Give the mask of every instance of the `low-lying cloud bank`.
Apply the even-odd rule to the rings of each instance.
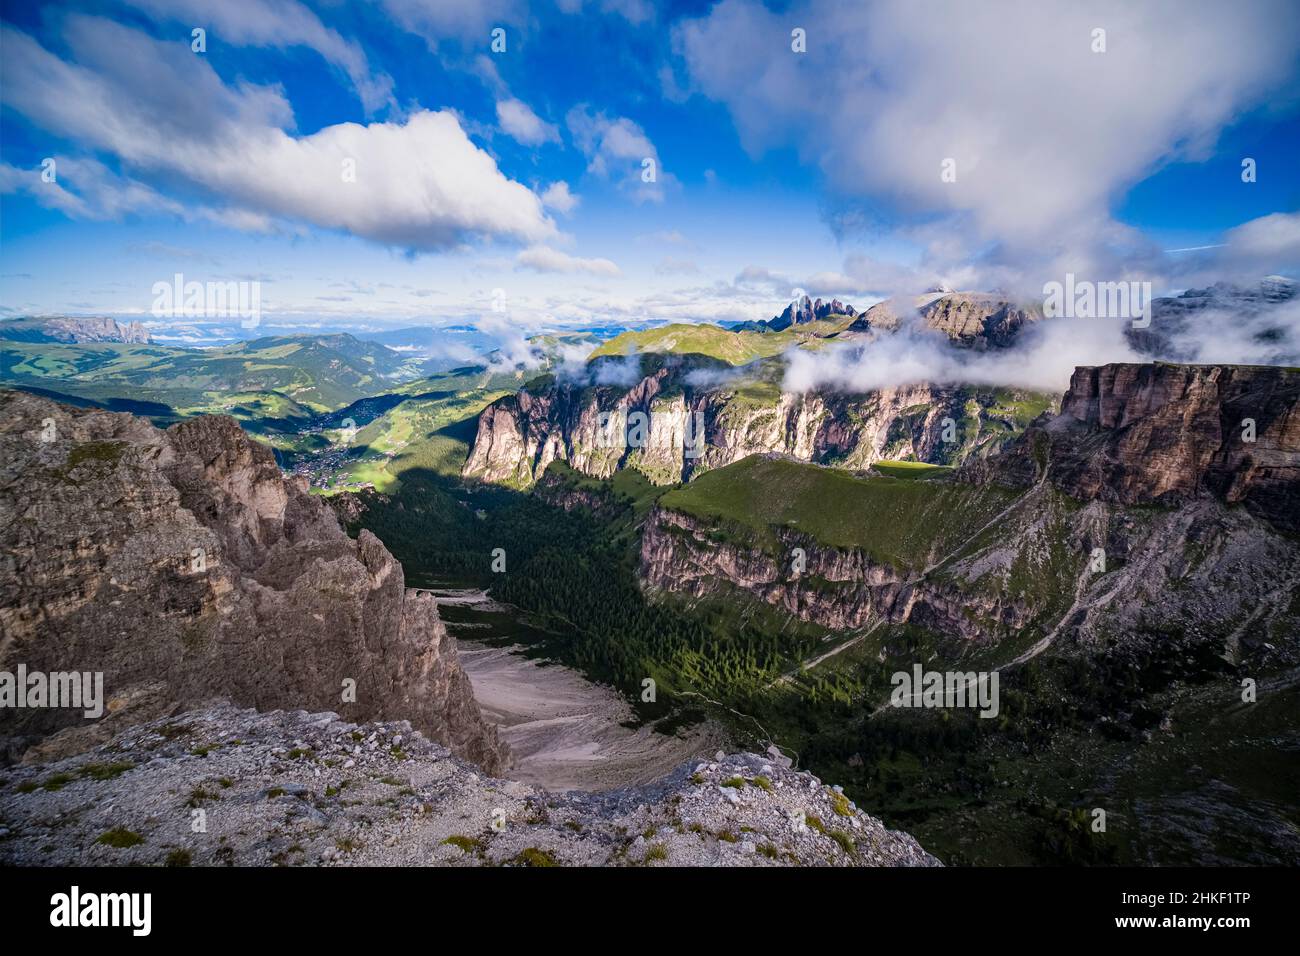
[[[1076,365],[1094,365],[1108,362],[1145,361],[1126,341],[1123,331],[1129,320],[1093,319],[1057,319],[1045,321],[1024,334],[1022,344],[1006,350],[979,352],[952,346],[945,335],[910,324],[870,342],[830,348],[817,352],[795,349],[788,352],[783,389],[796,392],[824,389],[857,392],[918,383],[951,384],[961,383],[1015,386],[1044,391],[1063,391]]]
[[[607,356],[588,362],[587,358],[593,347],[589,345],[565,345],[558,350],[555,371],[556,379],[563,383],[580,387],[588,385],[608,385],[625,388],[630,388],[643,378],[641,356],[635,353],[617,357]]]
[[[1130,319],[1051,317],[1026,328],[1012,348],[978,351],[953,346],[944,335],[921,327],[914,318],[895,331],[866,342],[832,346],[816,353],[798,348],[787,351],[783,390],[797,392],[824,389],[857,392],[918,383],[994,385],[1063,393],[1076,366],[1160,360],[1205,364],[1300,364],[1300,297],[1273,304],[1233,299],[1230,293],[1190,303],[1185,299],[1160,299],[1150,328],[1134,335]]]

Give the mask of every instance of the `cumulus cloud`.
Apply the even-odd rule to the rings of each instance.
[[[743,368],[699,368],[689,371],[685,377],[685,383],[692,387],[705,389],[715,388],[729,384],[745,377],[746,373]]]
[[[564,215],[570,215],[580,202],[580,197],[570,191],[568,184],[562,181],[557,181],[545,189],[540,196],[544,205]]]
[[[3,102],[45,130],[111,154],[140,177],[153,175],[187,184],[197,194],[257,216],[279,218],[347,232],[382,243],[417,249],[448,248],[481,236],[536,243],[557,233],[534,192],[502,174],[491,157],[469,141],[456,116],[449,112],[416,111],[404,123],[338,124],[299,138],[286,131],[293,113],[279,89],[242,84],[228,88],[202,57],[193,55],[186,44],[161,43],[129,28],[98,18],[70,17],[64,35],[78,63],[63,62],[25,34],[7,26],[0,28],[7,58]]]
[[[550,142],[559,142],[560,138],[558,128],[542,120],[528,105],[517,99],[500,100],[496,105],[496,115],[502,130],[518,142],[528,146],[537,146]]]
[[[573,107],[567,115],[566,122],[576,145],[588,159],[588,171],[604,178],[610,178],[639,202],[661,202],[664,197],[664,186],[676,180],[663,170],[657,149],[637,123],[625,117],[610,118],[603,113],[592,112],[586,105]],[[654,181],[645,181],[653,170]]]
[[[582,385],[590,383],[590,375],[586,361],[592,350],[591,346],[574,344],[563,344],[556,351],[554,372],[558,381],[565,383]]]
[[[1124,190],[1166,161],[1203,159],[1223,127],[1293,75],[1300,39],[1300,8],[1280,0],[1256,0],[1229,5],[1212,2],[1022,2],[993,5],[950,0],[928,4],[923,17],[909,0],[840,5],[802,0],[774,13],[755,0],[723,0],[702,17],[683,22],[674,29],[674,44],[693,90],[726,104],[746,148],[755,153],[790,146],[822,169],[833,192],[842,198],[865,197],[912,221],[939,216],[932,232],[961,249],[935,250],[936,262],[972,259],[994,242],[1006,257],[994,266],[1092,269],[1118,231],[1109,207]],[[792,54],[789,33],[794,25],[807,30],[808,53]],[[1093,53],[1093,29],[1106,29],[1106,53]],[[942,163],[953,159],[957,181],[942,181]]]
[[[734,281],[737,286],[754,287],[761,288],[767,292],[777,295],[791,289],[791,282],[788,277],[763,266],[747,265],[737,275]]]
[[[614,277],[621,274],[618,266],[609,259],[576,257],[550,247],[538,245],[530,247],[520,252],[516,258],[517,268],[526,269],[541,273],[583,273],[596,276]]]
[[[334,30],[326,27],[312,10],[295,0],[223,0],[219,4],[207,0],[126,0],[156,20],[203,27],[216,33],[222,43],[281,48],[300,46],[312,49],[349,77],[367,111],[372,112],[393,104],[393,81],[387,74],[372,71],[365,54],[358,44],[346,40]]]

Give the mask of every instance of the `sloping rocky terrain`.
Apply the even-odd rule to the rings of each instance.
[[[253,712],[214,702],[205,708],[131,728],[89,754],[44,765],[9,768],[0,781],[0,865],[443,865],[458,866],[687,865],[938,866],[912,837],[888,829],[809,774],[791,771],[778,759],[736,754],[686,765],[656,783],[611,793],[554,795],[521,783],[487,777],[401,722],[351,724],[330,713]]]
[[[373,534],[348,539],[327,503],[281,475],[271,454],[225,417],[198,418],[162,431],[131,415],[68,408],[32,395],[0,392],[0,534],[6,562],[0,582],[0,671],[103,671],[107,708],[101,720],[86,719],[80,710],[6,707],[0,714],[5,759],[0,767],[0,863],[11,865],[896,865],[937,865],[910,836],[891,831],[776,753],[698,760],[653,783],[609,793],[559,795],[498,777],[509,755],[481,714],[432,595],[405,589],[402,569]],[[355,680],[355,700],[340,692]]]
[[[897,481],[873,478],[860,483],[858,515],[878,503],[885,518],[853,548],[808,533],[809,515],[785,519],[759,535],[710,510],[705,486],[668,495],[650,515],[641,538],[640,577],[647,590],[694,599],[742,593],[829,629],[918,627],[948,642],[953,653],[970,644],[986,647],[999,666],[1034,655],[1053,645],[1103,647],[1109,642],[1211,648],[1234,663],[1248,657],[1260,667],[1296,664],[1300,557],[1293,530],[1300,503],[1300,439],[1294,428],[1300,404],[1296,372],[1275,368],[1108,366],[1079,370],[1059,416],[1046,416],[1006,452],[967,465],[953,481],[927,480],[907,486],[908,508]],[[1257,442],[1241,443],[1240,417],[1248,412],[1257,418]],[[775,477],[771,498],[801,479],[798,470]],[[901,541],[898,555],[880,554],[880,539]],[[982,490],[973,501],[954,497],[961,486]],[[945,538],[937,532],[960,518],[965,527]],[[793,549],[803,548],[804,569],[791,570]],[[673,507],[676,496],[693,505]]]
[[[230,417],[200,417],[162,431],[131,415],[76,409],[23,393],[0,392],[0,629],[0,670],[103,672],[107,717],[89,722],[80,710],[50,707],[0,710],[0,753],[10,760],[74,752],[101,741],[131,721],[156,717],[217,694],[259,708],[297,707],[334,708],[355,719],[409,719],[416,728],[491,771],[503,767],[506,756],[480,712],[432,596],[406,589],[402,567],[371,533],[350,539],[324,500],[308,494],[303,480],[284,480],[269,448],[252,441]]]

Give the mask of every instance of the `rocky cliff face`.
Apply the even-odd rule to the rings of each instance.
[[[130,415],[74,409],[23,393],[0,392],[0,631],[0,670],[102,672],[108,715],[90,722],[77,710],[47,708],[0,711],[0,734],[8,757],[70,752],[100,741],[127,723],[190,707],[215,694],[258,708],[330,707],[357,719],[402,718],[459,754],[495,771],[506,757],[480,714],[432,596],[405,588],[401,566],[371,533],[350,540],[325,502],[308,494],[304,481],[283,479],[269,449],[249,440],[232,418],[204,416],[162,431]]]
[[[582,387],[560,383],[537,393],[525,390],[492,403],[480,416],[475,442],[462,472],[467,478],[530,487],[556,459],[591,477],[608,477],[621,467],[636,467],[657,484],[675,483],[755,454],[772,453],[853,469],[865,469],[877,460],[903,458],[946,464],[989,453],[1014,436],[1051,399],[1034,393],[984,388],[920,385],[883,389],[865,394],[781,392],[776,386],[693,385],[682,370],[664,366],[627,390],[608,386]],[[648,430],[636,448],[612,443],[602,436],[603,421],[631,421],[635,413],[645,414]]]
[[[685,765],[657,782],[603,794],[553,794],[519,782],[487,778],[403,722],[352,724],[331,713],[261,713],[220,704],[127,730],[85,757],[9,769],[0,780],[0,865],[137,865],[602,866],[934,866],[940,864],[907,834],[889,830],[810,774],[793,771],[780,760],[751,754],[723,755]],[[203,810],[206,830],[194,832],[195,810]]]
[[[1283,530],[1300,532],[1300,370],[1270,367],[1117,364],[1076,369],[1059,415],[1028,431],[1004,456],[968,471],[979,480],[1001,480],[1024,485],[1044,477],[1072,498],[1135,504],[1178,504],[1206,495],[1241,505]]]

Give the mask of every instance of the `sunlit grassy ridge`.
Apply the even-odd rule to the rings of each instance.
[[[830,319],[807,323],[777,333],[752,331],[731,331],[715,325],[677,323],[648,330],[626,332],[606,342],[591,353],[589,359],[635,353],[662,353],[704,355],[732,365],[740,365],[779,354],[789,348],[841,331],[853,320],[845,316],[842,321]]]
[[[913,571],[922,568],[931,556],[960,545],[974,530],[1000,512],[1017,494],[994,485],[983,487],[947,482],[903,480],[891,477],[859,478],[849,473],[783,459],[754,456],[702,475],[688,485],[669,492],[660,499],[661,506],[729,527],[749,532],[760,546],[777,546],[776,528],[802,533],[827,546],[845,549],[860,548],[877,561]]]

